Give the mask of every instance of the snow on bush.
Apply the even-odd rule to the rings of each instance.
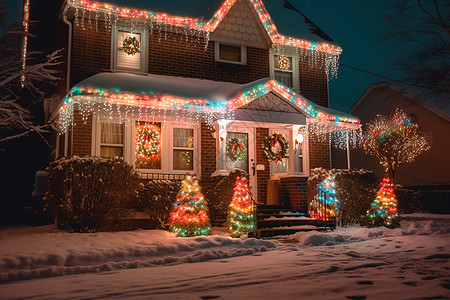
[[[338,225],[345,226],[351,224],[358,223],[361,215],[365,214],[371,203],[376,198],[376,188],[378,183],[373,173],[373,172],[362,169],[333,169],[329,170],[321,168],[316,168],[311,170],[311,174],[307,183],[308,204],[312,201],[317,192],[317,186],[328,177],[334,175],[334,179],[336,188],[336,197],[339,202],[339,209],[337,217]]]
[[[79,157],[75,156],[71,158],[65,158],[52,162],[47,169],[49,173],[48,180],[48,190],[45,197],[46,208],[55,218],[58,226],[70,232],[93,232],[106,229],[125,216],[137,194],[140,183],[138,174],[134,171],[133,167],[120,159],[109,159],[97,157]]]
[[[153,180],[145,183],[143,187],[139,192],[138,203],[136,208],[141,211],[145,211],[158,227],[160,229],[167,229],[169,222],[169,215],[175,202],[177,194],[180,188],[180,182],[168,180]]]

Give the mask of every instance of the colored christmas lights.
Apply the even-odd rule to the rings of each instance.
[[[88,17],[89,21],[94,18],[98,29],[98,23],[99,15],[103,16],[105,23],[117,23],[119,18],[126,18],[132,21],[134,26],[146,26],[149,24],[152,31],[154,27],[161,29],[177,32],[181,29],[189,30],[186,34],[192,35],[194,31],[199,36],[204,38],[206,43],[208,42],[210,33],[215,31],[215,30],[237,0],[225,0],[219,9],[209,21],[205,22],[201,19],[177,16],[145,10],[132,9],[119,7],[99,2],[83,0],[70,0],[68,4],[75,9],[78,16],[78,10],[82,10],[83,17]],[[262,24],[274,45],[279,45],[299,48],[328,54],[330,59],[333,57],[338,57],[342,51],[341,47],[325,43],[320,43],[284,36],[279,33],[274,23],[261,0],[250,0]],[[79,22],[77,17],[76,25],[81,26],[85,26],[83,18]],[[95,17],[91,17],[91,13],[95,13]],[[111,24],[106,26],[111,29]]]
[[[138,52],[140,51],[140,44],[138,40],[137,40],[135,36],[128,36],[124,39],[123,44],[123,51],[129,55],[133,56]]]
[[[397,201],[394,194],[394,186],[393,182],[391,178],[383,178],[376,198],[372,204],[365,217],[360,223],[368,227],[373,227],[384,226],[389,228],[393,228],[400,227],[398,214],[397,207]]]
[[[272,92],[289,101],[307,116],[307,130],[310,140],[321,142],[328,142],[331,138],[335,147],[345,148],[347,135],[350,137],[350,145],[355,146],[359,144],[361,124],[358,119],[347,116],[341,116],[329,113],[319,106],[274,79],[262,79],[247,87],[229,99],[218,102],[211,101],[206,99],[188,98],[150,91],[134,92],[123,91],[119,88],[107,89],[85,86],[75,86],[66,97],[60,111],[59,120],[59,126],[63,133],[74,124],[73,113],[76,108],[82,111],[83,120],[87,120],[92,112],[97,111],[97,116],[103,115],[111,119],[113,114],[118,115],[118,122],[127,121],[127,116],[137,114],[140,118],[151,119],[157,117],[164,117],[169,114],[175,116],[177,121],[182,121],[198,123],[205,121],[208,125],[219,119],[228,120],[233,120],[235,110],[268,93]]]
[[[161,138],[159,130],[155,125],[151,124],[146,124],[142,125],[137,125],[136,132],[136,155],[141,159],[147,160],[159,154],[161,150]]]
[[[336,184],[334,179],[336,175],[333,175],[328,177],[322,182],[317,186],[317,193],[314,198],[310,204],[309,209],[310,217],[320,219],[326,219],[330,217],[336,217],[339,209],[339,201],[336,197]]]
[[[281,133],[275,132],[270,136],[265,138],[262,147],[267,158],[271,161],[275,163],[275,164],[279,162],[288,154],[289,148],[289,143]]]
[[[254,231],[255,227],[255,208],[253,202],[250,195],[248,183],[247,178],[238,176],[236,180],[235,186],[233,190],[233,196],[229,208],[228,216],[227,221],[227,231],[231,237],[247,237],[249,232]]]
[[[186,176],[186,178],[182,181],[180,190],[177,196],[176,201],[170,215],[171,224],[170,227],[171,232],[177,235],[177,237],[187,237],[205,235],[210,234],[210,227],[211,229],[209,218],[207,214],[208,209],[206,201],[201,191],[197,178],[193,176]]]
[[[411,119],[401,110],[397,109],[395,113],[389,119],[384,116],[378,115],[376,119],[368,124],[364,135],[363,148],[366,153],[377,157],[385,170],[386,177],[393,179],[396,171],[399,166],[405,163],[411,162],[421,153],[429,149],[430,147],[425,138],[422,132],[419,131],[417,124],[413,123]]]
[[[227,138],[227,150],[226,152],[228,157],[233,161],[240,161],[246,157],[247,157],[247,147],[244,142],[240,139],[236,138]]]

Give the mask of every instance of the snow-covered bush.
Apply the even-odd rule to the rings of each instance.
[[[213,225],[222,225],[226,223],[227,215],[229,208],[233,195],[233,191],[236,180],[236,177],[246,177],[249,181],[249,175],[245,171],[238,169],[233,169],[229,174],[229,176],[223,178],[215,185],[208,189],[205,188],[204,191],[205,195],[208,200],[209,212],[209,216],[210,220]]]
[[[139,193],[137,209],[146,212],[155,225],[162,229],[167,229],[169,222],[169,215],[175,201],[178,192],[180,188],[180,182],[168,180],[153,180],[145,183]]]
[[[79,157],[75,156],[71,158],[65,158],[52,162],[47,169],[49,173],[48,180],[48,190],[45,197],[46,209],[55,216],[57,226],[71,232],[94,232],[100,230],[106,230],[110,226],[115,224],[126,215],[137,194],[140,184],[139,176],[134,170],[132,166],[119,159],[110,159],[95,157]]]
[[[311,169],[311,173],[307,183],[307,189],[308,203],[311,203],[317,193],[317,186],[327,178],[334,176],[336,194],[335,196],[339,202],[339,209],[337,215],[337,224],[343,226],[359,222],[360,216],[365,214],[371,203],[375,199],[376,195],[377,180],[372,171],[353,169],[334,169],[328,170],[321,168]]]

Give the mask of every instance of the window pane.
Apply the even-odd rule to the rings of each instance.
[[[233,46],[221,44],[219,44],[219,59],[224,60],[237,62],[241,62],[241,47],[239,46]]]
[[[193,170],[193,150],[173,150],[173,169],[176,170]]]
[[[274,55],[274,65],[275,69],[284,70],[288,70],[292,71],[293,70],[292,61],[292,57],[288,57],[283,55]]]
[[[228,171],[235,169],[240,169],[249,172],[248,153],[248,133],[228,132],[227,134],[226,167]]]
[[[293,81],[292,79],[293,73],[274,70],[275,79],[278,81],[284,84],[289,87],[293,87]]]
[[[135,164],[136,168],[141,169],[161,169],[161,123],[156,123],[136,122],[135,143]]]
[[[285,157],[280,161],[275,164],[274,162],[273,165],[273,172],[276,173],[287,173],[289,168],[288,165],[289,167],[288,161],[289,163],[289,157]]]
[[[106,158],[124,157],[123,156],[123,147],[105,146],[101,146],[100,149],[100,156]]]
[[[101,123],[101,144],[123,144],[123,124]]]
[[[189,148],[193,148],[193,129],[179,128],[174,128],[173,131],[173,147]]]
[[[133,55],[128,55],[123,49],[123,43],[125,39],[129,36],[134,37],[139,41],[140,47],[138,48],[142,48],[141,39],[141,33],[134,33],[122,31],[118,31],[117,46],[118,46],[117,55],[117,68],[140,69],[141,67],[141,52],[139,51]]]

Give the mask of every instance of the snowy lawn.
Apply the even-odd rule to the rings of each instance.
[[[40,227],[6,229],[0,230],[0,298],[13,299],[95,298],[188,299],[232,299],[251,298],[276,299],[450,299],[450,220],[449,216],[427,215],[408,215],[402,223],[402,229],[389,230],[384,228],[368,229],[357,227],[343,228],[329,233],[311,232],[298,233],[289,237],[290,244],[276,241],[229,239],[222,233],[207,237],[189,238],[175,238],[167,232],[150,230],[142,231],[87,234],[70,234],[59,231],[50,226]]]

